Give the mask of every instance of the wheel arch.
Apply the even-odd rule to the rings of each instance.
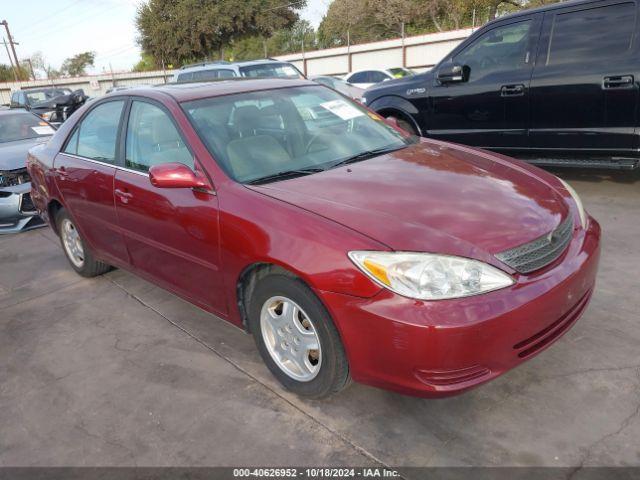
[[[248,317],[248,301],[259,280],[269,275],[276,274],[285,275],[302,282],[313,291],[313,289],[306,281],[293,271],[278,264],[265,261],[252,263],[244,268],[236,280],[235,298],[244,330],[250,332]]]
[[[402,97],[392,96],[384,96],[373,101],[368,107],[384,117],[395,115],[403,118],[412,124],[419,135],[422,135],[422,130],[415,117],[420,111],[410,102]]]
[[[57,213],[65,207],[56,199],[50,199],[47,205],[47,214],[49,218],[50,224],[55,233],[59,234],[58,228],[56,220]]]

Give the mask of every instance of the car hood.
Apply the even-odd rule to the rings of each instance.
[[[27,154],[30,148],[37,144],[46,142],[51,137],[38,137],[36,138],[21,140],[10,142],[0,143],[0,170],[14,170],[26,167],[26,162]]]
[[[531,241],[553,230],[570,212],[562,197],[543,176],[517,162],[495,156],[487,152],[438,142],[423,141],[396,152],[320,173],[250,188],[330,219],[358,231],[395,250],[435,252],[472,257],[497,265],[494,254]]]

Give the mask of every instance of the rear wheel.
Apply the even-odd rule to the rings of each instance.
[[[110,266],[98,260],[96,260],[88,248],[74,222],[68,214],[65,209],[60,209],[56,215],[56,224],[59,234],[62,247],[69,262],[74,270],[83,277],[94,277],[105,273],[110,270]]]
[[[349,369],[342,342],[330,316],[315,294],[300,280],[281,274],[274,274],[263,278],[257,285],[249,301],[249,324],[259,351],[268,368],[284,387],[299,395],[314,398],[322,398],[336,393],[349,384]]]

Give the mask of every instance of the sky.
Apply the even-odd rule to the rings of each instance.
[[[96,74],[113,71],[128,71],[140,59],[140,49],[136,43],[135,13],[139,0],[0,0],[0,19],[8,22],[14,41],[18,43],[16,49],[19,60],[29,57],[34,53],[40,51],[51,66],[57,69],[65,59],[79,53],[90,51],[96,51],[95,67],[87,69],[88,73]],[[309,0],[306,8],[300,12],[302,17],[317,27],[332,0]],[[4,45],[0,45],[0,63],[10,64]],[[1,26],[0,37],[6,38],[6,33]]]

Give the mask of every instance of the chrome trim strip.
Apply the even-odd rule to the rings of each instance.
[[[114,169],[132,173],[147,177],[150,175],[146,172],[142,172],[117,165],[104,162],[80,156],[74,154],[70,154],[65,152],[59,152],[59,155],[63,155],[72,158],[85,161],[96,164],[100,165],[114,168]]]

